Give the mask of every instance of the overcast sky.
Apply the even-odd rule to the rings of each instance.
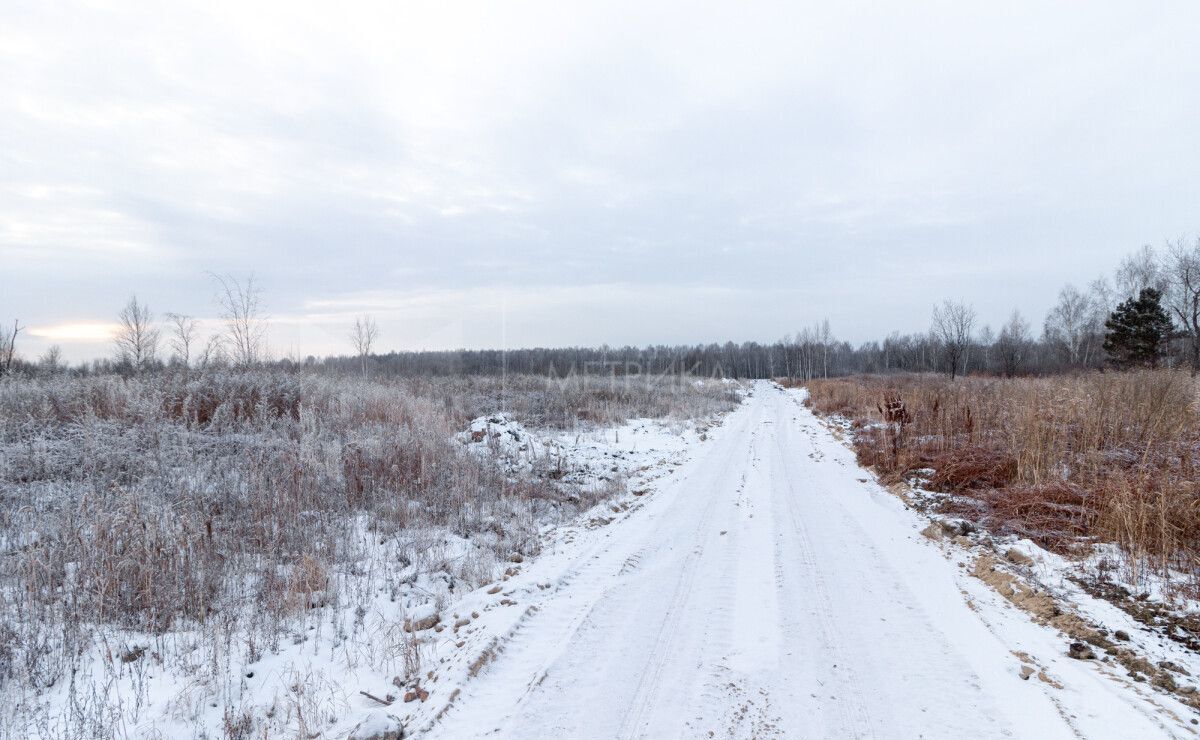
[[[314,4],[5,1],[0,9],[0,316],[31,327],[22,348],[29,357],[58,342],[71,360],[111,353],[106,327],[133,291],[155,311],[214,316],[210,271],[258,276],[272,321],[271,344],[276,354],[348,352],[347,327],[360,312],[377,316],[384,349],[691,342],[777,338],[828,316],[836,335],[853,340],[926,329],[935,299],[968,299],[994,327],[1017,305],[1038,325],[1062,282],[1084,284],[1140,245],[1200,231],[1200,3],[1040,2],[599,3],[549,2]]]

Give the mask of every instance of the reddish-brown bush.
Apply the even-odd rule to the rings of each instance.
[[[960,512],[983,518],[1000,530],[1024,534],[1060,550],[1083,537],[1117,543],[1134,557],[1148,559],[1160,567],[1192,567],[1200,558],[1200,486],[1194,476],[1200,457],[1200,412],[1197,381],[1181,371],[1160,370],[1125,373],[1100,373],[1032,379],[948,378],[927,375],[875,376],[809,382],[809,404],[817,413],[842,415],[854,421],[856,450],[861,463],[875,469],[886,480],[906,479],[919,470],[932,469],[922,482],[928,488],[969,497],[954,504]]]

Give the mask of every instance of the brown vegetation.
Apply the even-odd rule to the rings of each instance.
[[[810,406],[820,414],[844,416],[854,422],[857,457],[889,483],[918,477],[926,489],[956,494],[950,506],[981,519],[998,531],[1016,533],[1060,551],[1084,540],[1115,542],[1133,557],[1162,569],[1173,567],[1195,574],[1200,563],[1200,486],[1195,475],[1200,458],[1200,423],[1197,382],[1183,372],[1161,370],[1124,373],[1098,373],[1030,379],[963,378],[956,381],[929,375],[873,376],[809,382]]]
[[[699,416],[730,408],[737,396],[723,383],[696,384],[683,378],[453,378],[389,381],[255,370],[88,377],[4,378],[0,382],[0,692],[51,687],[71,675],[101,626],[161,639],[171,633],[207,629],[213,645],[244,639],[249,662],[263,649],[304,631],[298,620],[318,620],[321,607],[354,605],[400,589],[392,573],[410,572],[422,557],[474,588],[511,552],[535,552],[540,523],[574,515],[621,488],[569,484],[539,470],[516,477],[452,439],[472,418],[503,409],[532,426],[567,427],[634,417]],[[436,555],[441,537],[468,539],[481,560],[447,563]]]

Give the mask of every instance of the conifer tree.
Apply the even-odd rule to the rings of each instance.
[[[1136,298],[1132,298],[1118,305],[1105,322],[1106,334],[1103,346],[1113,364],[1122,368],[1138,366],[1156,367],[1163,353],[1164,346],[1172,332],[1172,323],[1161,303],[1163,293],[1153,288],[1143,288]]]

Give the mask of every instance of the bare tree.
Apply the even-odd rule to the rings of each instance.
[[[820,327],[820,338],[822,350],[822,370],[824,378],[828,378],[828,352],[833,339],[829,319],[825,318]]]
[[[1058,302],[1047,315],[1044,326],[1044,334],[1047,340],[1060,346],[1065,350],[1069,364],[1074,367],[1085,365],[1089,361],[1091,335],[1099,331],[1096,324],[1103,312],[1098,312],[1092,298],[1076,289],[1073,285],[1067,284],[1060,290]]]
[[[976,317],[974,309],[963,302],[947,300],[940,306],[935,305],[932,316],[931,332],[942,346],[949,368],[951,380],[957,376],[961,364],[965,373],[968,352]]]
[[[800,370],[804,380],[811,380],[817,376],[818,355],[821,345],[820,326],[805,328],[796,334],[795,341],[797,345]]]
[[[1139,250],[1125,257],[1116,271],[1115,278],[1118,302],[1137,297],[1144,288],[1153,288],[1165,294],[1168,288],[1167,281],[1158,256],[1152,246],[1146,245]]]
[[[995,345],[995,350],[999,358],[1004,375],[1008,377],[1013,377],[1019,372],[1031,340],[1030,323],[1024,319],[1019,310],[1014,310],[1008,321],[1002,328]]]
[[[1168,244],[1164,270],[1168,288],[1167,301],[1169,309],[1182,328],[1182,334],[1188,339],[1192,375],[1200,374],[1200,237],[1189,247],[1182,238]]]
[[[373,317],[364,315],[355,319],[355,323],[350,335],[351,340],[360,360],[363,377],[367,377],[367,361],[374,343],[378,336],[378,329]]]
[[[202,373],[211,367],[224,365],[228,362],[224,346],[224,339],[220,334],[210,336],[201,349],[195,363],[196,370]]]
[[[169,343],[176,359],[180,362],[185,369],[190,367],[192,358],[192,350],[198,340],[198,322],[191,316],[174,313],[169,313],[166,315],[169,333]]]
[[[159,329],[153,324],[153,316],[148,306],[138,302],[136,296],[131,296],[129,301],[118,315],[120,326],[114,340],[116,346],[118,362],[129,363],[135,373],[142,373],[155,358],[160,337]]]
[[[795,333],[793,340],[796,351],[796,368],[798,376],[807,381],[811,378],[810,371],[811,371],[807,349],[810,341],[810,330],[806,328]]]
[[[15,347],[17,338],[22,328],[17,320],[14,320],[13,327],[11,332],[0,326],[0,376],[11,372],[15,356]]]
[[[1103,322],[1119,302],[1116,292],[1107,278],[1102,276],[1090,282],[1088,286],[1089,298],[1093,305],[1094,310],[1099,317],[1099,325],[1103,327]]]
[[[54,374],[64,369],[62,362],[62,354],[61,347],[56,344],[49,347],[38,360],[39,369],[43,372],[50,374]]]
[[[992,367],[994,346],[996,342],[996,336],[990,325],[984,325],[979,331],[977,340],[980,350],[981,357],[978,365],[986,370]]]
[[[212,275],[218,285],[217,301],[222,313],[221,317],[225,324],[225,343],[235,365],[242,368],[254,366],[263,360],[265,354],[266,322],[261,310],[261,289],[251,274],[244,283],[231,276]]]

